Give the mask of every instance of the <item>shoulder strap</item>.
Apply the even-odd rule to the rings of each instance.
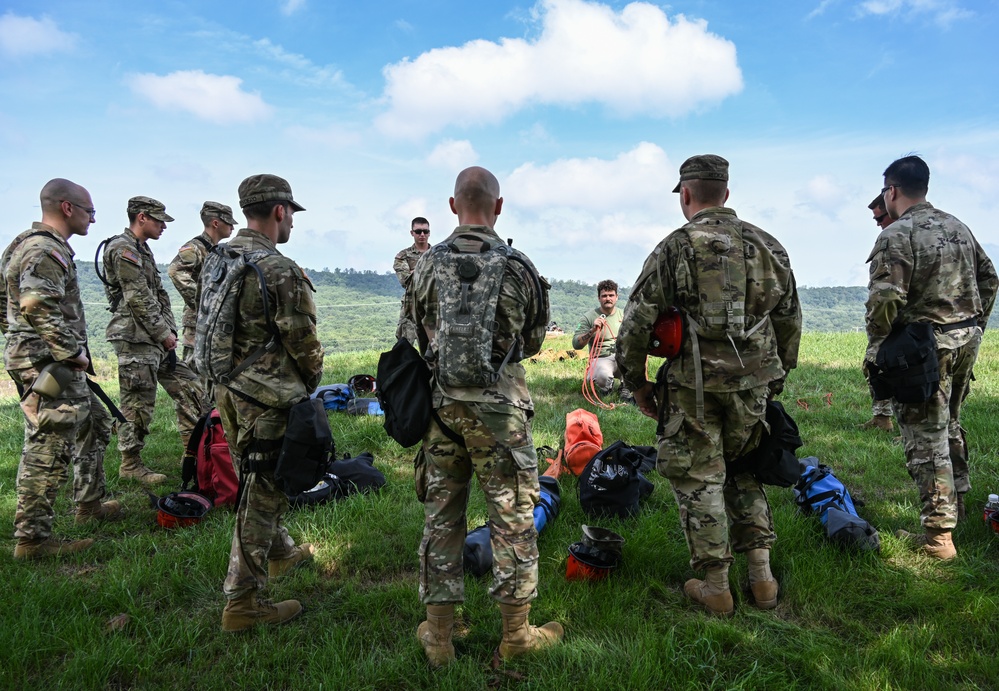
[[[198,419],[190,435],[187,446],[184,453],[182,464],[182,490],[187,490],[189,483],[193,482],[193,490],[198,492],[198,488],[196,469],[196,459],[198,446],[201,441],[204,431],[211,414],[210,411]]]
[[[193,239],[200,243],[204,246],[206,250],[210,251],[213,246],[210,242],[206,240],[201,236],[198,236]]]
[[[246,266],[252,269],[257,275],[260,289],[263,308],[263,314],[267,330],[271,333],[271,338],[264,344],[260,346],[234,368],[227,376],[228,381],[219,383],[226,385],[234,379],[262,356],[266,352],[274,352],[280,343],[280,337],[276,326],[272,321],[269,309],[269,302],[267,294],[267,283],[262,271],[256,263],[251,261],[246,261]]]

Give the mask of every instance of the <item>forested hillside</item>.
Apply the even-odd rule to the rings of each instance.
[[[315,287],[320,336],[328,353],[385,348],[393,344],[402,290],[394,274],[350,269],[307,271]],[[866,287],[803,287],[799,289],[803,310],[804,330],[809,331],[838,332],[863,330]],[[575,281],[551,280],[551,318],[568,333],[572,332],[584,312],[597,306],[595,285]],[[78,265],[82,293],[85,304],[92,350],[95,355],[110,355],[113,351],[103,337],[109,316],[103,287],[95,273],[92,262],[80,261]],[[165,265],[160,265],[161,275],[171,298],[176,320],[180,323],[182,301],[167,276]],[[621,288],[619,306],[624,307],[629,294],[629,288]]]

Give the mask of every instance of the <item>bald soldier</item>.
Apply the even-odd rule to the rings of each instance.
[[[196,375],[176,354],[177,332],[169,297],[164,288],[148,241],[159,239],[166,228],[166,223],[174,220],[160,201],[138,195],[127,202],[128,226],[123,233],[108,239],[103,253],[104,281],[112,315],[106,329],[107,340],[113,344],[117,357],[122,411],[127,422],[119,426],[118,443],[122,457],[119,476],[148,484],[162,483],[167,476],[147,468],[141,456],[154,414],[157,384],[161,384],[174,401],[181,444],[185,447],[201,412],[203,392]]]
[[[70,238],[74,235],[85,236],[96,217],[91,196],[85,188],[66,179],[53,179],[43,187],[40,197],[43,220],[18,236],[4,254],[6,369],[25,393],[20,400],[25,422],[24,445],[17,476],[17,505],[14,522],[17,543],[13,555],[18,559],[32,559],[76,552],[92,546],[93,539],[67,540],[52,536],[55,497],[66,478],[70,464],[74,465],[74,495],[77,524],[117,519],[123,515],[118,501],[101,502],[106,493],[103,462],[112,427],[110,415],[87,385],[86,377],[90,364],[85,317]],[[60,364],[64,381],[38,384],[40,370],[54,363]]]
[[[892,402],[904,443],[907,470],[917,486],[922,504],[920,520],[924,533],[896,532],[933,559],[949,560],[958,556],[951,534],[963,510],[963,495],[970,489],[967,441],[959,420],[962,403],[968,393],[980,343],[995,301],[999,281],[993,264],[968,227],[955,217],[937,209],[926,200],[930,170],[919,156],[907,156],[894,161],[884,172],[883,198],[892,223],[881,232],[869,257],[870,274],[866,321],[869,345],[865,357],[865,369],[871,369],[883,344],[895,327],[915,323],[932,323],[939,369],[939,387],[925,403]]]
[[[877,399],[873,387],[869,387],[872,399],[872,416],[870,420],[860,425],[859,429],[876,429],[891,432],[893,428],[892,418],[893,414],[891,399]],[[873,212],[873,220],[882,230],[892,223],[892,219],[886,209],[883,195],[879,195],[867,206]]]
[[[182,358],[189,367],[196,369],[194,361],[194,340],[197,323],[198,309],[197,299],[198,287],[205,258],[209,251],[222,240],[229,238],[234,229],[235,223],[231,207],[214,201],[205,201],[200,212],[203,229],[202,233],[181,246],[177,255],[168,267],[168,275],[184,302],[182,321],[183,334],[182,341]],[[200,382],[205,395],[205,400],[202,413],[214,406],[213,386],[206,376],[200,375]]]
[[[521,359],[539,352],[549,319],[547,285],[525,255],[506,246],[493,229],[503,203],[497,179],[484,168],[472,167],[459,173],[449,205],[461,224],[442,242],[421,257],[413,274],[414,317],[421,351],[432,365],[434,418],[423,440],[426,463],[425,525],[420,549],[420,598],[426,606],[426,618],[416,633],[432,665],[445,665],[456,659],[452,637],[455,605],[464,601],[463,548],[466,536],[466,510],[473,473],[485,496],[494,558],[492,595],[500,607],[504,630],[498,653],[505,659],[556,644],[564,633],[558,622],[534,628],[528,621],[531,603],[537,595],[538,549],[533,510],[540,497],[536,452],[530,429],[533,407]],[[467,304],[469,282],[479,296],[473,308]]]
[[[688,158],[680,168],[680,180],[673,192],[679,194],[679,204],[687,223],[660,242],[646,261],[632,291],[617,340],[617,360],[624,382],[631,387],[641,412],[660,421],[657,470],[671,481],[694,570],[705,570],[705,579],[689,579],[684,586],[685,594],[713,614],[727,616],[735,611],[728,576],[734,553],[746,553],[753,603],[760,609],[776,608],[779,588],[770,568],[770,551],[776,539],[771,509],[762,485],[751,473],[730,474],[726,464],[757,448],[764,430],[767,400],[781,392],[786,374],[796,366],[801,330],[801,309],[788,256],[781,244],[765,231],[738,218],[734,210],[725,206],[728,197],[729,163],[718,155],[701,155]],[[667,371],[667,381],[657,381],[658,404],[646,372],[650,337],[656,318],[675,306],[686,321],[680,353]]]

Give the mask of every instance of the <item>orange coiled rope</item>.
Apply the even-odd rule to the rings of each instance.
[[[595,381],[592,376],[594,363],[599,356],[604,340],[603,334],[604,328],[602,327],[598,332],[594,334],[593,340],[590,346],[587,368],[584,375],[582,386],[582,393],[586,401],[596,407],[607,410],[612,410],[621,404],[605,403],[600,397],[596,387]]]

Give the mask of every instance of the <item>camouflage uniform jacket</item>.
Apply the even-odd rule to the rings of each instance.
[[[870,275],[866,317],[868,339],[867,360],[874,361],[882,342],[890,333],[893,324],[924,322],[944,325],[974,319],[983,330],[991,313],[999,284],[994,266],[967,226],[953,216],[936,209],[926,201],[911,206],[894,222],[881,232],[869,257]],[[938,335],[938,346],[957,348],[970,338],[970,329],[958,329]]]
[[[602,316],[607,317],[602,332],[603,339],[598,357],[612,357],[615,353],[616,340],[622,322],[624,310],[616,306],[610,315],[604,315],[600,308],[596,308],[584,314],[572,338],[572,345],[574,349],[581,349],[585,344],[592,348],[593,341],[586,342],[582,339],[592,331],[596,319]]]
[[[419,251],[415,244],[401,251],[394,257],[393,268],[404,291],[402,302],[402,314],[411,317],[412,311],[412,277],[417,263],[424,253]]]
[[[702,224],[712,225],[712,232],[722,232],[740,240],[747,248],[746,261],[745,309],[748,327],[769,316],[766,323],[740,342],[738,352],[730,341],[699,338],[704,391],[725,392],[746,390],[783,377],[796,366],[801,332],[801,309],[794,278],[786,251],[778,241],[766,232],[737,218],[735,211],[724,206],[700,210],[683,228],[672,233],[659,243],[647,259],[631,293],[617,341],[617,361],[624,382],[635,391],[646,383],[646,367],[651,330],[656,318],[673,304],[684,314],[698,314],[699,289],[694,274],[684,259],[689,243],[686,231]],[[696,377],[692,338],[686,323],[680,354],[669,370],[669,382],[687,388],[696,388]],[[697,267],[697,275],[705,276],[713,267]]]
[[[169,296],[163,287],[154,257],[146,242],[140,242],[130,229],[126,228],[123,233],[110,239],[104,249],[103,263],[106,280],[113,286],[112,290],[121,291],[123,297],[112,314],[106,330],[107,341],[122,341],[139,344],[161,345],[168,336],[177,332]]]
[[[271,240],[260,232],[242,228],[227,247],[237,252],[267,251],[269,255],[256,262],[266,279],[269,313],[280,340],[280,346],[273,352],[266,352],[232,382],[227,388],[251,397],[271,408],[288,408],[307,397],[318,385],[322,375],[324,352],[318,337],[313,285],[302,269],[292,260],[282,255]],[[256,274],[248,270],[240,298],[239,312],[247,317],[238,322],[233,337],[234,362],[240,362],[269,340],[272,334],[263,318],[263,304]]]
[[[516,261],[510,260],[506,265],[497,305],[496,319],[497,327],[493,344],[493,362],[500,363],[519,334],[523,339],[521,357],[529,357],[539,352],[544,340],[549,316],[546,303],[540,304],[529,271]],[[533,403],[527,388],[525,369],[515,355],[503,369],[496,385],[486,388],[447,387],[435,382],[434,405],[440,407],[446,399],[513,406],[527,410],[533,410]],[[433,263],[426,253],[417,264],[413,276],[414,315],[422,352],[427,352],[428,338],[423,324],[436,331],[438,316],[438,285]],[[502,242],[494,230],[485,226],[461,225],[443,242],[449,242],[459,235],[470,235],[494,242]],[[457,286],[448,286],[454,288],[453,297],[457,300]]]
[[[4,278],[6,284],[8,329],[5,353],[5,367],[9,370],[17,370],[74,357],[87,347],[86,324],[72,248],[53,227],[36,222],[28,233],[46,231],[43,235],[28,237],[23,232],[12,244],[12,250],[6,258]]]
[[[182,326],[184,330],[184,345],[193,346],[193,338],[197,323],[197,295],[198,285],[204,260],[214,243],[209,235],[205,232],[180,247],[177,255],[168,267],[168,275],[184,301],[184,307],[182,319]]]

